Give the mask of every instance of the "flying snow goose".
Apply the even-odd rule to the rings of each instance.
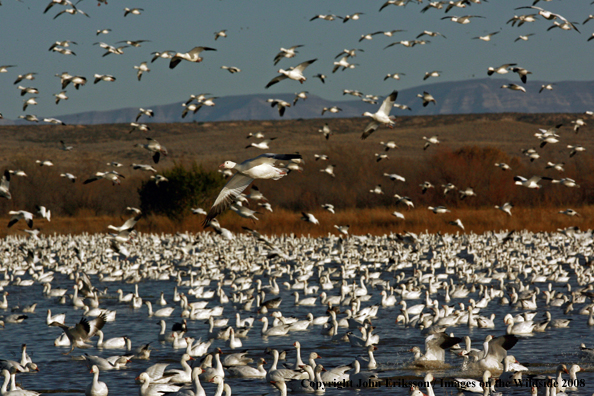
[[[333,107],[324,107],[322,110],[321,114],[324,115],[325,112],[336,113],[337,113],[343,110],[342,109],[336,106],[331,106]]]
[[[277,106],[279,114],[282,117],[284,114],[287,107],[291,107],[291,104],[283,100],[270,98],[271,99],[267,99],[267,102],[271,103],[271,107],[273,107]]]
[[[93,182],[97,180],[104,179],[111,181],[113,185],[117,185],[121,184],[119,178],[125,178],[124,176],[115,171],[111,171],[107,172],[96,172],[95,175],[89,178],[83,182],[83,184],[87,184]]]
[[[500,31],[496,31],[483,36],[473,37],[473,39],[477,39],[488,42],[489,41],[491,40],[492,36],[496,35],[496,34],[500,33]]]
[[[141,15],[141,13],[145,10],[141,8],[133,8],[131,9],[126,7],[124,10],[125,11],[124,16],[125,18],[128,14],[135,15]]]
[[[516,185],[520,185],[529,188],[535,189],[539,189],[542,187],[537,183],[541,180],[551,180],[553,179],[549,177],[533,176],[529,179],[527,179],[521,176],[514,176],[514,180]]]
[[[513,208],[513,204],[509,203],[511,202],[507,202],[500,206],[497,206],[496,204],[495,208],[500,210],[509,215],[510,216],[512,216],[511,209]]]
[[[310,213],[302,212],[302,215],[301,220],[302,220],[306,222],[314,224],[319,225],[319,221],[318,220],[314,215]]]
[[[502,88],[506,88],[511,90],[520,91],[526,93],[526,89],[522,86],[521,86],[517,84],[512,83],[508,84],[505,84],[500,87]]]
[[[144,72],[150,72],[150,68],[148,66],[147,62],[143,62],[138,66],[133,66],[133,68],[137,70],[137,75],[138,81],[141,81],[141,78]]]
[[[9,229],[10,228],[20,220],[24,220],[27,224],[29,228],[33,228],[33,214],[29,212],[22,210],[18,210],[20,211],[9,211],[9,215],[11,215],[11,218],[8,224]]]
[[[169,67],[172,69],[174,68],[183,60],[196,63],[200,62],[204,59],[200,57],[200,53],[204,51],[216,51],[216,49],[208,47],[197,46],[192,49],[186,53],[182,53],[178,52],[171,58]]]
[[[228,208],[247,187],[255,179],[270,179],[277,180],[288,174],[287,169],[274,167],[276,160],[289,161],[299,161],[303,157],[299,154],[279,154],[267,153],[254,158],[246,160],[239,164],[232,161],[225,161],[219,168],[234,169],[238,172],[226,183],[208,213],[203,224],[205,226],[213,219]]]
[[[303,71],[310,65],[318,59],[311,59],[313,60],[306,61],[301,63],[295,67],[288,70],[280,69],[278,71],[279,75],[269,81],[265,88],[268,88],[273,85],[283,80],[288,78],[302,83],[307,80],[303,75]]]
[[[283,58],[291,58],[295,57],[298,52],[298,51],[295,50],[300,47],[303,47],[303,45],[297,45],[290,47],[287,49],[281,47],[279,53],[275,56],[274,61],[274,65],[275,65]]]
[[[389,125],[390,127],[394,125],[394,121],[389,114],[397,97],[398,92],[395,89],[383,102],[379,109],[376,113],[365,112],[362,116],[367,116],[373,118],[370,122],[366,127],[360,139],[365,139],[372,133],[382,124]]]
[[[151,138],[145,138],[149,142],[146,144],[136,144],[136,147],[140,147],[144,148],[153,154],[152,158],[155,164],[158,163],[162,153],[165,157],[168,154],[167,149],[155,140]]]
[[[10,172],[9,170],[5,170],[0,182],[0,197],[3,198],[10,199],[12,198],[11,194],[9,190],[10,178]]]
[[[423,94],[417,94],[417,98],[418,97],[422,98],[423,102],[423,107],[425,107],[431,102],[433,102],[435,104],[436,104],[436,100],[435,99],[432,95],[427,92],[423,92]]]

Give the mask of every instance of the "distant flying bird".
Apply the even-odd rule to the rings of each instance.
[[[267,153],[251,159],[246,160],[238,164],[232,161],[226,161],[219,167],[227,169],[233,169],[237,171],[233,177],[228,181],[219,194],[204,221],[203,226],[209,225],[210,221],[229,208],[242,192],[256,179],[270,179],[277,180],[287,175],[288,171],[284,168],[278,168],[274,166],[277,161],[300,161],[303,157],[299,154],[277,154]]]
[[[34,80],[37,73],[33,72],[29,73],[27,73],[23,75],[18,75],[16,79],[13,84],[16,84],[20,82],[25,79],[28,80]]]
[[[293,106],[295,106],[295,105],[299,99],[305,100],[306,98],[307,100],[307,94],[310,92],[306,91],[302,91],[298,93],[295,93],[295,97],[293,101]]]
[[[233,74],[237,73],[241,71],[242,70],[237,67],[231,66],[221,66],[221,70],[222,69],[229,71],[232,75]]]
[[[66,145],[64,141],[62,140],[60,140],[61,147],[60,149],[64,151],[69,151],[73,150],[74,147],[72,146]]]
[[[579,218],[580,214],[579,213],[572,209],[569,208],[564,211],[560,211],[557,213],[562,214],[572,217],[575,216],[578,216]]]
[[[268,150],[270,149],[269,144],[274,140],[278,138],[274,137],[272,138],[266,139],[261,141],[257,143],[253,142],[249,145],[244,148],[247,148],[254,147],[263,150]]]
[[[547,84],[541,85],[541,87],[539,91],[539,93],[543,92],[545,90],[553,90],[553,85],[555,85],[555,83],[551,83]]]
[[[302,83],[307,80],[303,75],[303,71],[310,65],[318,59],[313,59],[308,61],[303,62],[293,68],[288,70],[280,69],[277,72],[281,74],[269,81],[265,88],[268,88],[273,85],[279,82],[288,78]]]
[[[455,22],[461,24],[467,24],[471,22],[470,19],[473,18],[486,18],[482,16],[468,15],[469,16],[464,16],[460,17],[456,16],[448,16],[440,18],[443,20],[445,19],[449,19],[453,22]]]
[[[425,194],[429,188],[434,188],[434,187],[430,182],[426,181],[419,185],[422,189],[422,194]]]
[[[76,8],[69,8],[71,9],[66,9],[61,11],[57,14],[55,15],[53,19],[55,19],[61,15],[65,13],[67,13],[71,15],[81,14],[89,18],[90,18],[88,14],[81,10]]]
[[[111,75],[95,74],[94,75],[94,84],[96,84],[100,81],[113,82],[117,79],[115,77]]]
[[[147,115],[146,116],[151,118],[154,117],[154,113],[152,109],[149,109],[139,108],[139,111],[135,119],[135,122],[138,122],[139,118],[143,115]]]
[[[133,170],[137,170],[150,172],[157,173],[157,170],[153,167],[151,165],[143,164],[138,164],[134,163],[129,166],[131,166]]]
[[[59,176],[65,178],[69,180],[73,183],[76,182],[77,177],[70,173],[63,173]]]
[[[364,15],[364,13],[360,12],[355,13],[350,15],[346,15],[345,17],[342,17],[343,21],[343,23],[345,23],[349,20],[358,20],[360,17],[360,15]]]
[[[5,170],[3,175],[0,181],[0,198],[11,199],[12,197],[10,191],[9,192],[10,178],[11,176],[9,170]]]
[[[226,32],[228,31],[226,30],[221,30],[219,31],[214,33],[215,35],[215,42],[219,37],[223,37],[226,38],[227,36]]]
[[[51,0],[47,6],[46,7],[43,13],[47,13],[54,5],[71,6],[73,5],[71,1],[69,0]]]
[[[303,45],[295,45],[286,49],[282,47],[280,48],[280,52],[275,56],[274,61],[274,65],[276,65],[281,59],[286,58],[291,58],[295,57],[298,52],[298,51],[295,50],[298,48],[303,47]]]
[[[342,109],[336,106],[333,106],[329,108],[328,107],[324,107],[321,114],[324,115],[325,112],[336,113],[337,113],[343,110]]]
[[[133,15],[141,15],[141,13],[145,10],[141,8],[133,8],[131,9],[126,7],[124,10],[125,11],[124,16],[125,17],[130,14]]]
[[[391,174],[385,173],[382,175],[389,178],[393,181],[398,181],[405,182],[406,180],[404,177],[397,174]]]
[[[500,206],[497,206],[496,204],[495,208],[502,211],[510,216],[512,216],[511,209],[513,208],[513,204],[509,203],[511,202],[507,202]]]
[[[280,99],[267,99],[267,102],[271,103],[271,107],[273,107],[277,106],[279,114],[282,117],[284,115],[286,107],[291,107],[291,104],[287,102]]]
[[[312,21],[316,19],[320,19],[330,21],[332,21],[336,19],[336,15],[331,15],[333,14],[327,15],[320,14],[311,18],[310,21]]]
[[[489,67],[487,73],[490,76],[495,73],[500,74],[507,74],[512,66],[516,66],[518,64],[512,63],[510,64],[504,64],[500,66],[496,67]]]
[[[519,36],[513,41],[516,42],[520,40],[524,41],[528,41],[530,37],[534,35],[533,33],[529,33],[531,34],[521,35]]]
[[[140,147],[145,149],[152,153],[153,153],[152,157],[155,164],[159,162],[162,153],[166,157],[168,153],[167,149],[155,140],[147,137],[146,140],[149,142],[145,144],[136,144],[136,147]]]
[[[473,37],[473,39],[478,39],[483,41],[487,41],[487,42],[491,40],[491,37],[499,33],[500,33],[500,31],[496,31],[488,34],[484,36]]]
[[[313,78],[319,78],[323,84],[324,82],[325,84],[325,80],[327,77],[323,74],[317,73],[319,74],[314,75]]]
[[[428,78],[435,77],[439,77],[441,72],[439,71],[433,71],[429,72],[426,72],[424,77],[423,80],[427,80]]]
[[[323,127],[322,128],[318,130],[318,132],[323,134],[327,141],[332,133],[330,128],[329,127],[328,123],[325,123]]]
[[[145,132],[150,130],[151,129],[148,125],[144,124],[140,124],[135,122],[133,122],[129,125],[133,128],[128,132],[131,133],[137,129],[142,132]]]
[[[440,141],[439,141],[437,136],[433,136],[428,138],[424,136],[423,135],[423,140],[427,141],[426,142],[423,149],[425,150],[428,148],[433,144],[433,145],[440,144]]]
[[[22,210],[18,210],[20,211],[9,211],[9,216],[10,214],[11,218],[8,224],[8,228],[12,227],[15,224],[20,220],[24,220],[27,224],[29,228],[33,228],[33,214],[29,212]]]
[[[112,31],[110,30],[112,29],[99,29],[95,31],[97,36],[101,34],[107,34]]]
[[[50,167],[55,165],[49,160],[36,160],[35,162],[41,167]]]
[[[379,126],[383,124],[392,127],[394,124],[393,118],[389,114],[397,97],[398,92],[395,90],[389,95],[388,95],[376,113],[365,112],[362,116],[371,117],[371,120],[365,128],[363,133],[360,139],[365,139],[371,134],[379,128]]]
[[[335,208],[333,204],[326,203],[321,205],[322,207],[323,208],[333,214],[335,214]]]
[[[104,179],[111,181],[113,185],[117,185],[121,184],[119,177],[120,178],[125,178],[124,176],[115,171],[111,171],[109,172],[96,172],[95,175],[89,178],[82,183],[84,184],[88,184],[95,181],[99,180]]]
[[[461,228],[463,230],[465,230],[464,226],[459,218],[454,221],[449,221],[448,224],[451,225]]]
[[[514,180],[516,185],[520,185],[528,188],[535,189],[540,189],[541,187],[538,183],[542,180],[552,180],[550,177],[533,176],[529,179],[527,179],[521,176],[514,176]]]
[[[427,92],[423,92],[423,94],[417,94],[417,97],[420,97],[423,101],[423,107],[425,107],[431,102],[433,102],[435,104],[436,104],[436,100],[435,99],[432,95]]]
[[[302,215],[301,220],[314,224],[319,225],[319,221],[318,220],[314,215],[310,213],[302,212]]]
[[[520,91],[525,93],[526,91],[526,89],[522,86],[512,83],[510,84],[505,84],[500,87],[502,88],[506,88],[511,90]]]
[[[320,172],[326,173],[333,177],[335,177],[334,170],[334,168],[337,166],[335,165],[327,165],[326,168],[320,169]]]
[[[172,69],[176,67],[182,60],[198,63],[204,59],[200,57],[200,53],[204,51],[217,51],[216,49],[208,47],[197,46],[192,49],[186,53],[182,53],[178,52],[171,58],[169,67]]]

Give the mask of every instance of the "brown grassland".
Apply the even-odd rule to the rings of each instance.
[[[550,231],[570,226],[590,229],[594,218],[594,173],[592,128],[587,124],[574,134],[572,121],[586,116],[574,114],[511,114],[399,117],[395,129],[381,128],[364,141],[359,138],[368,120],[362,118],[162,124],[151,124],[149,133],[131,132],[126,124],[77,126],[5,126],[0,128],[3,144],[0,148],[0,165],[4,168],[25,170],[27,178],[12,177],[10,189],[14,199],[0,201],[0,211],[7,222],[9,210],[35,210],[35,205],[43,205],[52,210],[52,221],[36,220],[36,224],[45,234],[60,233],[106,232],[108,224],[119,224],[126,216],[125,207],[139,205],[138,188],[151,175],[130,169],[132,163],[151,163],[150,153],[134,145],[150,136],[168,148],[169,154],[155,166],[160,172],[177,164],[197,163],[212,171],[226,159],[240,161],[262,154],[257,148],[245,148],[253,139],[245,139],[248,133],[261,131],[268,137],[275,137],[270,152],[301,153],[305,161],[302,172],[294,172],[279,181],[259,181],[255,183],[271,202],[274,212],[261,214],[258,223],[243,219],[230,212],[220,217],[222,226],[238,232],[244,225],[267,234],[291,233],[318,236],[337,232],[333,225],[350,225],[351,234],[381,234],[403,232],[463,232],[447,222],[460,218],[467,232],[509,229],[527,229],[533,231]],[[136,226],[140,232],[168,232],[201,231],[202,216],[188,214],[180,223],[149,214]],[[529,178],[533,175],[574,179],[581,188],[572,188],[542,180],[540,191],[514,185],[515,174]],[[122,162],[123,183],[117,187],[104,180],[85,185],[81,182],[96,172],[110,169],[106,164],[112,161]],[[559,143],[539,147],[540,142],[534,135],[541,128],[547,129],[561,123]],[[444,195],[441,185],[449,182],[460,188],[472,187],[478,196],[461,200],[456,190]],[[377,162],[375,154],[386,152],[379,142],[393,140],[400,148],[387,152],[389,159]],[[301,211],[314,213],[321,223],[317,226],[300,221]],[[395,193],[412,198],[416,208],[408,210],[393,197]],[[424,150],[422,137],[438,136],[441,144]],[[531,162],[520,150],[535,147],[541,158]],[[566,163],[564,173],[544,168],[549,161]],[[511,217],[493,207],[505,202],[514,203]],[[437,216],[427,209],[429,205],[447,207],[452,212]],[[23,224],[17,224],[12,229],[2,228],[1,235],[22,234]],[[326,121],[333,132],[327,141],[318,131]],[[570,158],[568,145],[581,145],[587,149]],[[406,182],[392,182],[383,173],[396,173],[406,178]],[[335,165],[336,178],[319,171],[328,164]],[[79,178],[74,184],[59,176],[64,172],[74,173]],[[570,217],[557,213],[568,208],[576,210],[582,216]],[[422,194],[419,185],[428,180],[436,187]],[[324,203],[334,203],[337,212],[333,215],[320,207]],[[40,167],[34,163],[38,160],[52,159],[54,167]],[[493,165],[503,161],[513,168],[504,172]],[[203,197],[203,208],[208,209],[216,197]],[[330,161],[314,161],[315,153],[329,155]],[[380,183],[385,193],[380,196],[369,192]],[[75,147],[72,151],[61,151],[59,140]],[[405,221],[392,216],[394,210],[404,214]]]

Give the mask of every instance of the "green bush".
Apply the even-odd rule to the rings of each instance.
[[[190,167],[175,163],[172,168],[165,170],[161,173],[168,181],[157,184],[153,179],[144,181],[138,190],[141,210],[146,214],[153,214],[164,215],[175,221],[181,221],[185,216],[190,215],[191,208],[203,205],[205,201],[214,195],[221,189],[225,182],[221,174],[215,171],[206,171],[195,162]]]

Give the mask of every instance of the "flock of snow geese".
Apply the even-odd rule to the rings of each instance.
[[[29,238],[10,236],[0,241],[3,278],[0,282],[0,369],[3,379],[0,396],[34,396],[40,392],[65,393],[82,392],[83,383],[67,388],[86,365],[85,396],[138,393],[142,396],[205,395],[213,382],[215,395],[238,393],[337,393],[358,389],[365,394],[403,391],[415,396],[435,395],[434,385],[486,395],[537,393],[551,395],[584,394],[592,388],[592,329],[594,325],[594,234],[571,227],[553,234],[518,232],[452,235],[403,233],[380,236],[350,236],[348,225],[335,225],[338,234],[316,239],[291,235],[265,236],[250,228],[237,236],[221,226],[216,217],[228,209],[256,221],[256,212],[241,203],[246,200],[264,200],[264,195],[254,186],[247,196],[242,193],[257,179],[279,180],[300,167],[304,159],[299,153],[267,154],[240,162],[225,161],[220,168],[232,174],[209,210],[193,209],[215,233],[163,235],[138,233],[133,229],[143,216],[138,209],[128,208],[134,215],[107,235],[43,236],[31,229]],[[377,111],[362,114],[370,119],[361,136],[364,140],[383,126],[394,127],[398,91],[388,93]],[[513,26],[547,19],[558,30],[577,31],[576,23],[534,4],[516,9],[530,12],[507,21]],[[184,61],[199,64],[203,52],[217,49],[201,45],[184,52],[154,52],[152,60],[168,59],[171,70]],[[306,83],[305,71],[318,60],[312,59],[278,71],[265,88],[289,80]],[[420,11],[478,8],[480,0],[432,1]],[[68,0],[51,0],[44,13],[61,6],[54,19],[66,14],[90,16]],[[183,104],[183,116],[213,104],[216,98],[200,93]],[[169,151],[153,138],[136,145],[150,152],[155,165]],[[524,83],[531,72],[511,63],[488,69],[488,75],[516,72]],[[557,143],[560,125],[539,131],[540,146]],[[11,200],[10,181],[19,171],[4,171],[0,184],[0,197]],[[349,61],[357,50],[344,50],[331,72],[358,67]],[[11,210],[8,228],[22,220],[33,228],[33,212]],[[121,55],[128,46],[139,47],[146,39],[116,47],[99,41],[105,55]],[[316,14],[310,21],[358,21],[364,13],[343,16]],[[60,73],[61,87],[84,87],[86,77]],[[153,110],[141,108],[129,132],[151,130],[140,118],[154,116]],[[122,174],[106,170],[86,179],[85,184],[104,179],[119,185]],[[430,43],[420,37],[444,35],[426,30],[413,40],[388,44],[409,47]],[[540,181],[551,178],[515,176],[516,185],[538,189]],[[298,56],[298,44],[278,52],[273,64]],[[53,43],[49,51],[75,56],[68,40]],[[442,17],[463,25],[473,22],[480,15]],[[291,103],[271,98],[281,117]],[[437,102],[431,93],[418,94],[424,107]],[[414,3],[409,0],[388,0],[380,9]],[[269,151],[273,137],[248,146]],[[381,34],[391,38],[398,30],[361,35],[360,42]],[[136,67],[138,80],[151,69],[145,61]],[[36,214],[50,222],[51,210],[39,205]],[[143,8],[124,8],[124,16],[142,16]],[[22,96],[38,94],[37,88],[18,86]],[[378,99],[351,91],[345,92],[377,105]],[[459,189],[460,200],[476,195],[471,188]],[[568,187],[579,187],[573,179],[550,180]],[[96,74],[94,83],[115,81],[113,76]],[[35,73],[19,74],[14,84],[35,78]],[[37,104],[34,96],[24,99],[22,111]],[[425,149],[440,142],[435,136],[425,138]],[[303,212],[303,221],[319,224],[313,214]],[[307,98],[307,90],[296,94],[292,105]],[[436,215],[451,211],[443,206],[430,206]],[[512,203],[495,207],[511,216]],[[133,164],[133,168],[157,172],[151,165]],[[499,31],[474,38],[489,42]],[[237,66],[221,66],[232,74],[242,72]],[[56,104],[68,98],[64,90],[55,96]],[[425,79],[440,77],[441,71],[426,72]],[[386,151],[397,147],[394,141],[382,142]],[[226,29],[215,33],[215,40],[228,37]],[[334,177],[332,164],[319,171]],[[501,87],[526,92],[517,83]],[[40,121],[34,114],[20,116],[31,122]],[[327,140],[331,132],[326,124],[320,131]],[[414,205],[408,197],[397,197],[399,203]],[[155,174],[155,183],[168,182],[165,177]],[[64,172],[63,177],[76,183],[76,176]],[[403,180],[398,174],[384,174],[392,180]],[[435,186],[427,181],[420,186],[424,191]],[[465,229],[459,218],[449,224]],[[444,195],[457,187],[444,184]],[[572,217],[578,213],[569,209],[560,212]],[[39,166],[53,166],[52,161],[38,161]],[[334,213],[334,204],[326,203],[324,209]],[[577,130],[586,123],[580,119],[574,122]],[[533,160],[539,155],[535,150],[526,154]],[[139,372],[134,381],[127,373],[131,371]],[[369,193],[383,194],[379,185]],[[562,168],[563,164],[548,163],[550,168]],[[321,112],[340,112],[335,106]],[[0,72],[8,72],[12,65],[4,65]],[[471,348],[474,339],[483,349]],[[573,147],[572,156],[584,148]],[[385,78],[399,79],[398,72]],[[98,29],[97,36],[111,32]],[[65,151],[73,148],[61,141]],[[328,160],[322,153],[315,160]],[[314,75],[324,83],[324,74]],[[181,366],[169,368],[175,360]]]

